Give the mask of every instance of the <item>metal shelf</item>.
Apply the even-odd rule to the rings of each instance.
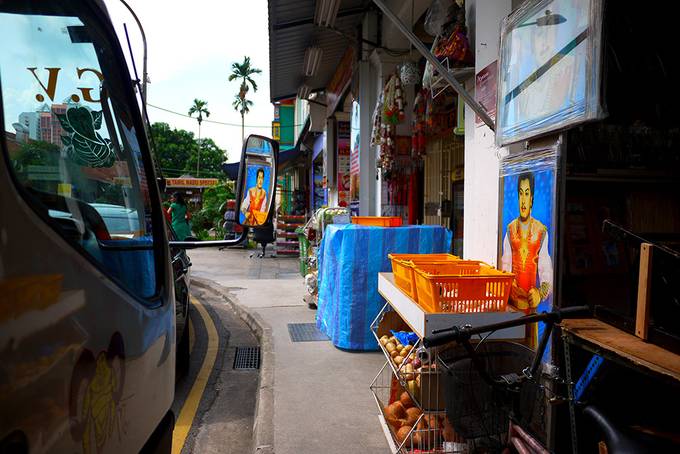
[[[516,311],[476,313],[430,313],[421,308],[418,304],[395,285],[392,273],[383,273],[378,275],[378,291],[386,299],[389,304],[421,339],[425,336],[431,335],[433,330],[464,325],[479,326],[503,321],[512,320],[522,317],[525,313]],[[488,339],[522,339],[526,336],[524,326],[520,326],[497,331],[490,335]]]

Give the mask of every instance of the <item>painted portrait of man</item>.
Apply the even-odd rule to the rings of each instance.
[[[267,195],[267,191],[264,186],[265,180],[265,170],[262,166],[255,169],[255,185],[248,189],[242,202],[240,208],[243,215],[242,221],[247,225],[256,226],[261,225],[265,222],[268,215]],[[253,171],[249,169],[249,175]]]
[[[550,219],[538,219],[534,212],[535,203],[539,199],[541,206],[541,215],[550,218],[553,206],[551,184],[554,173],[550,171],[539,172],[541,179],[541,186],[546,193],[537,192],[536,176],[533,172],[528,171],[515,175],[506,177],[507,182],[512,184],[506,184],[506,200],[512,196],[510,191],[516,191],[514,195],[517,205],[512,204],[514,219],[508,206],[504,207],[504,221],[505,229],[503,233],[501,267],[503,271],[512,272],[515,276],[511,287],[510,304],[527,313],[535,313],[542,303],[548,303],[553,290],[553,264],[551,256],[551,231],[545,223],[550,223]],[[537,326],[532,326],[527,335],[534,345],[538,335]]]

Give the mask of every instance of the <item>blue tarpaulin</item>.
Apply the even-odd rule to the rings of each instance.
[[[387,254],[394,253],[445,253],[450,251],[452,236],[452,232],[440,226],[413,226],[384,228],[349,224],[347,225],[329,225],[325,230],[319,254],[319,291],[317,315],[316,321],[318,328],[328,336],[336,347],[354,350],[378,350],[378,345],[370,329],[370,325],[386,301],[378,293],[378,272],[391,272],[391,264]]]

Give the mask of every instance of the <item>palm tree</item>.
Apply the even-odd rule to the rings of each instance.
[[[242,142],[244,139],[244,115],[249,112],[249,108],[253,105],[252,101],[245,99],[250,85],[256,93],[257,89],[257,84],[252,77],[255,74],[260,74],[263,70],[251,66],[250,57],[244,55],[243,63],[234,62],[231,66],[232,72],[229,76],[228,81],[240,80],[241,82],[238,94],[236,96],[239,100],[234,100],[233,105],[235,109],[241,113],[242,121]]]
[[[250,108],[253,104],[253,101],[249,100],[244,97],[241,97],[240,93],[234,96],[234,100],[232,104],[235,110],[236,110],[241,114],[242,120],[242,143],[245,139],[244,132],[244,118],[245,114],[249,112]]]
[[[244,56],[243,63],[233,62],[231,66],[232,72],[228,79],[229,81],[240,80],[241,82],[239,93],[240,98],[244,99],[249,89],[249,84],[256,93],[257,89],[257,84],[251,76],[255,74],[260,74],[262,70],[251,66],[250,57]]]
[[[188,116],[192,116],[197,113],[198,129],[198,150],[197,169],[197,173],[196,177],[199,178],[200,164],[201,137],[201,124],[203,120],[203,114],[205,117],[209,117],[210,113],[207,108],[207,102],[199,99],[194,99],[193,105],[191,107],[188,112]]]

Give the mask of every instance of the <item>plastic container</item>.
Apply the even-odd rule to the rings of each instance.
[[[405,292],[411,298],[417,302],[417,291],[413,266],[416,263],[443,263],[459,261],[459,257],[449,254],[442,254],[388,254],[388,257],[391,261],[392,269],[394,277],[395,285]]]
[[[418,305],[429,312],[444,312],[465,313],[505,311],[509,297],[513,274],[500,271],[480,261],[473,261],[461,260],[457,262],[428,264],[424,263],[414,264],[414,271]]]
[[[400,217],[369,216],[352,216],[352,223],[367,226],[390,227],[397,227],[402,226],[402,218]]]

